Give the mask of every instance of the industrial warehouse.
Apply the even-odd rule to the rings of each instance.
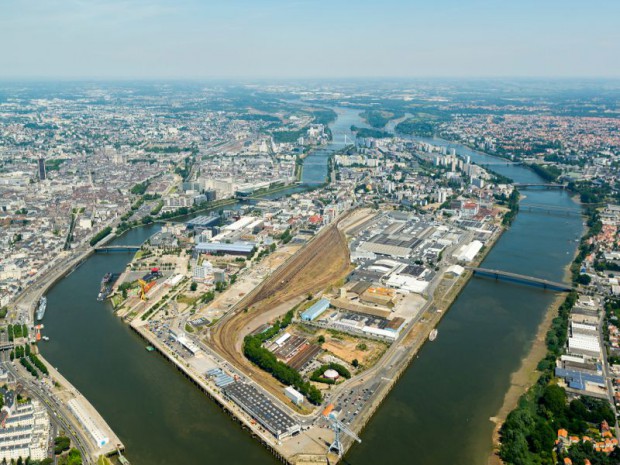
[[[89,434],[96,445],[100,448],[105,446],[109,442],[109,438],[105,434],[102,429],[80,403],[79,399],[74,398],[67,403],[71,411]]]
[[[276,405],[265,395],[249,384],[240,382],[236,382],[227,385],[223,388],[224,394],[232,400],[256,420],[279,440],[300,432],[301,428],[300,424]]]
[[[571,310],[566,351],[556,362],[555,374],[565,385],[568,393],[590,395],[595,397],[600,396],[604,397],[607,388],[603,371],[602,359],[603,349],[598,329],[599,322],[603,315],[601,302],[591,297],[581,296]]]
[[[384,380],[393,379],[393,366],[385,362],[408,354],[394,348],[412,328],[420,328],[424,339],[428,338],[440,311],[428,311],[435,292],[445,293],[462,281],[461,277],[491,237],[482,231],[494,231],[494,218],[480,218],[475,231],[430,213],[364,210],[353,216],[353,228],[325,225],[318,221],[291,228],[291,216],[270,207],[269,213],[257,216],[249,210],[195,219],[189,224],[165,227],[192,252],[168,259],[175,252],[152,248],[133,262],[130,277],[143,277],[138,270],[155,265],[167,268],[158,286],[145,290],[146,308],[138,299],[139,295],[128,293],[128,309],[123,313],[135,330],[147,336],[152,346],[172,359],[264,442],[288,455],[302,444],[319,451],[324,427],[343,432],[365,412]],[[319,416],[326,404],[333,403],[329,418]],[[312,288],[302,283],[310,276],[318,277]],[[336,262],[330,274],[325,271]],[[347,396],[358,399],[354,405]],[[374,373],[365,380],[364,373]],[[283,300],[271,300],[274,295]]]

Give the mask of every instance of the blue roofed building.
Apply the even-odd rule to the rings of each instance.
[[[315,303],[301,314],[301,319],[305,321],[312,321],[321,315],[324,311],[328,309],[330,305],[330,301],[326,298],[322,298]]]
[[[570,388],[581,390],[585,390],[586,386],[586,383],[590,383],[601,386],[605,386],[605,381],[603,376],[596,374],[589,373],[576,370],[567,369],[556,367],[555,370],[555,374],[558,378],[564,378]]]

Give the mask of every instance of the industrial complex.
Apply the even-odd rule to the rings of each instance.
[[[255,432],[262,442],[284,461],[301,464],[311,456],[333,461],[344,453],[387,392],[395,380],[441,317],[445,299],[463,284],[468,274],[466,267],[478,262],[482,248],[491,245],[500,234],[499,217],[489,206],[488,213],[463,223],[460,215],[451,220],[429,214],[367,209],[346,209],[332,222],[312,228],[281,226],[277,222],[291,217],[274,202],[261,202],[259,210],[262,214],[227,218],[205,216],[161,229],[178,243],[191,244],[192,253],[175,259],[144,293],[131,283],[149,269],[140,263],[164,266],[173,254],[163,245],[144,246],[118,282],[112,299],[120,315],[156,350],[161,352],[217,402]],[[319,437],[334,434],[325,446]],[[342,257],[342,266],[334,267],[334,257]],[[353,410],[349,400],[357,395],[358,400]],[[122,299],[120,289],[130,290]],[[210,294],[200,289],[215,289]]]

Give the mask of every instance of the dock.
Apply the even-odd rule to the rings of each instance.
[[[282,443],[258,426],[257,422],[252,420],[249,416],[244,414],[240,407],[228,400],[220,390],[214,386],[208,384],[206,379],[190,368],[189,364],[185,363],[174,356],[145,326],[144,322],[139,319],[135,319],[128,326],[139,335],[152,347],[169,361],[174,364],[179,371],[205,394],[233,418],[240,423],[243,428],[249,430],[254,438],[259,440],[280,462],[292,465],[297,462],[292,460],[289,454],[282,447]]]

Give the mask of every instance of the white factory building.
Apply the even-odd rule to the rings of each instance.
[[[582,334],[574,334],[573,336],[569,337],[568,344],[569,353],[585,355],[593,357],[599,357],[601,352],[600,342],[597,336],[594,336]]]
[[[109,439],[91,416],[87,412],[85,409],[76,398],[69,400],[68,405],[71,411],[89,434],[94,441],[95,444],[100,448],[106,445],[109,441]]]
[[[462,246],[452,255],[457,260],[461,262],[471,262],[482,248],[483,247],[483,243],[477,240],[475,240],[470,243]]]
[[[299,392],[291,386],[288,386],[284,391],[285,395],[295,404],[299,406],[299,405],[303,405],[304,401],[304,396]]]
[[[24,404],[17,404],[6,420],[4,426],[0,428],[0,460],[4,459],[9,462],[20,458],[24,459],[29,457],[34,460],[42,460],[46,458],[50,439],[50,419],[45,409],[39,401],[34,400]]]
[[[570,336],[568,340],[568,345],[569,353],[578,355],[582,355],[599,358],[601,351],[601,347],[598,335],[598,330],[597,326],[589,324],[572,321],[570,323]]]
[[[207,260],[203,260],[202,264],[196,264],[192,269],[192,277],[194,281],[204,281],[213,275],[213,271],[214,269],[212,264]]]
[[[429,282],[423,280],[419,280],[413,277],[397,274],[392,274],[386,282],[386,285],[392,288],[398,289],[402,291],[416,293],[421,293],[429,286]]]

